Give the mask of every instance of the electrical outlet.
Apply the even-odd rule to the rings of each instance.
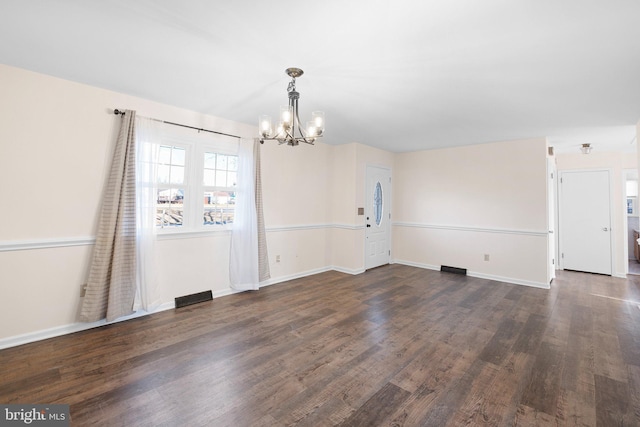
[[[280,255],[276,255],[276,263],[278,263],[282,260],[281,259]]]
[[[488,254],[484,254],[484,261],[490,261],[490,255]]]

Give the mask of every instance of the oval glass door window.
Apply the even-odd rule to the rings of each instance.
[[[382,217],[383,209],[383,199],[382,188],[380,182],[377,182],[374,191],[374,216],[376,225],[380,227]]]

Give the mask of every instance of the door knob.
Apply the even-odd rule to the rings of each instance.
[[[608,228],[606,227],[602,228],[602,230],[606,232],[607,230],[608,232]]]
[[[366,227],[371,227],[371,225],[370,224],[366,224]]]

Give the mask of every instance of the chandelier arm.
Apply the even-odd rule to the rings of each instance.
[[[305,133],[300,125],[300,121],[298,113],[298,109],[296,107],[295,112],[296,120],[297,120],[299,127],[298,131],[301,136],[301,138],[297,138],[298,141],[301,141],[311,145],[315,145],[313,139],[315,138],[312,138],[307,135],[305,135]],[[311,141],[307,139],[307,138],[311,139]]]

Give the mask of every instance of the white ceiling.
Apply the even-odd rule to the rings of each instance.
[[[286,105],[287,67],[301,67],[306,73],[297,80],[302,120],[313,110],[325,110],[327,126],[324,142],[331,144],[357,142],[397,152],[545,136],[558,148],[574,150],[583,142],[593,143],[594,151],[608,147],[627,150],[635,149],[635,126],[640,118],[640,0],[328,0],[322,1],[108,0],[0,0],[0,62],[250,124],[256,123],[259,113],[277,116],[280,105]]]

